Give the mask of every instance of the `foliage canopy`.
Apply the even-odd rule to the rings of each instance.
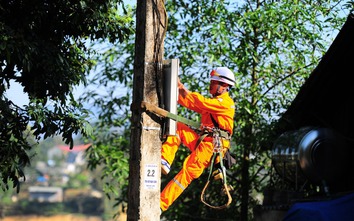
[[[88,121],[89,111],[84,109],[81,103],[77,102],[72,94],[73,88],[81,83],[86,85],[86,76],[96,63],[91,57],[97,52],[91,48],[87,47],[87,42],[103,39],[113,42],[121,42],[133,32],[132,25],[132,19],[121,0],[106,0],[42,1],[0,0],[0,62],[1,66],[0,103],[1,118],[0,123],[0,171],[3,187],[8,188],[7,181],[12,179],[14,186],[18,186],[18,178],[23,177],[22,168],[29,164],[30,160],[26,151],[32,148],[32,144],[27,141],[25,132],[28,126],[36,140],[44,139],[55,135],[61,135],[66,144],[73,146],[73,136],[80,133],[85,136],[90,134],[92,129]],[[9,99],[6,93],[16,82],[23,87],[24,94],[28,95],[29,103],[23,106],[19,106]]]

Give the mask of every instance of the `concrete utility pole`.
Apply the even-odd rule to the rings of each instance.
[[[152,104],[159,106],[163,95],[161,82],[163,70],[163,43],[167,26],[167,19],[163,0],[137,0],[135,54],[134,71],[133,102],[131,107],[132,113],[131,123],[132,125],[131,132],[130,157],[129,162],[130,166],[129,177],[129,190],[127,220],[132,221],[140,220],[145,221],[153,221],[160,220],[160,199],[161,169],[160,165],[161,159],[161,127],[158,118],[141,111],[140,105],[143,100]]]

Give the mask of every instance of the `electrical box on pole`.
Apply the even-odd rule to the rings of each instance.
[[[172,59],[168,60],[164,60],[163,65],[164,65],[163,70],[164,86],[163,84],[164,102],[165,109],[169,112],[173,114],[177,114],[177,110],[178,88],[177,89],[178,82],[179,60],[180,59]],[[164,136],[171,135],[176,135],[177,123],[176,121],[169,118],[165,118],[164,129]]]

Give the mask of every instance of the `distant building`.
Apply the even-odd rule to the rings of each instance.
[[[29,201],[44,202],[48,202],[52,203],[57,202],[63,202],[63,189],[59,187],[54,187],[36,186],[30,186],[28,192],[29,190]]]
[[[62,168],[64,173],[67,174],[76,173],[81,171],[77,171],[77,166],[81,166],[85,164],[85,150],[91,146],[93,144],[82,144],[80,145],[75,145],[71,150],[69,145],[59,145],[52,148],[48,151],[48,161],[53,162],[55,158],[60,158],[65,159],[64,165],[61,165],[65,167],[63,168]],[[54,166],[54,164],[55,163],[51,163],[52,165],[50,166]]]
[[[85,155],[85,151],[93,144],[82,144],[78,145],[74,145],[71,150],[69,145],[57,145],[51,148],[47,152],[48,162],[37,162],[36,169],[38,173],[37,178],[37,185],[41,186],[62,185],[66,184],[68,182],[71,175],[81,173],[82,167],[86,162]]]
[[[75,145],[71,150],[69,145],[59,145],[58,147],[66,156],[66,166],[65,171],[67,174],[80,172],[81,171],[77,171],[77,166],[81,166],[85,164],[85,150],[91,146],[91,144],[84,144],[80,145]]]

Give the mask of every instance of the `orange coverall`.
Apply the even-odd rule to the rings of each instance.
[[[169,136],[162,146],[162,150],[161,154],[163,159],[164,159],[171,165],[174,159],[176,151],[182,142],[187,148],[191,150],[191,154],[184,160],[183,167],[180,171],[166,186],[161,193],[160,198],[160,206],[163,211],[167,210],[170,205],[176,200],[194,179],[198,178],[209,165],[213,152],[212,137],[207,137],[196,147],[200,134],[197,133],[188,126],[179,122],[177,124],[177,136]],[[178,100],[179,104],[189,109],[201,114],[201,130],[204,127],[214,128],[214,125],[210,115],[210,113],[218,124],[220,129],[227,131],[231,136],[233,129],[233,122],[235,111],[235,106],[234,102],[230,97],[228,93],[224,93],[218,96],[211,98],[206,98],[199,93],[195,92],[191,92],[185,97],[179,95]],[[223,148],[229,148],[230,140],[222,139]]]

